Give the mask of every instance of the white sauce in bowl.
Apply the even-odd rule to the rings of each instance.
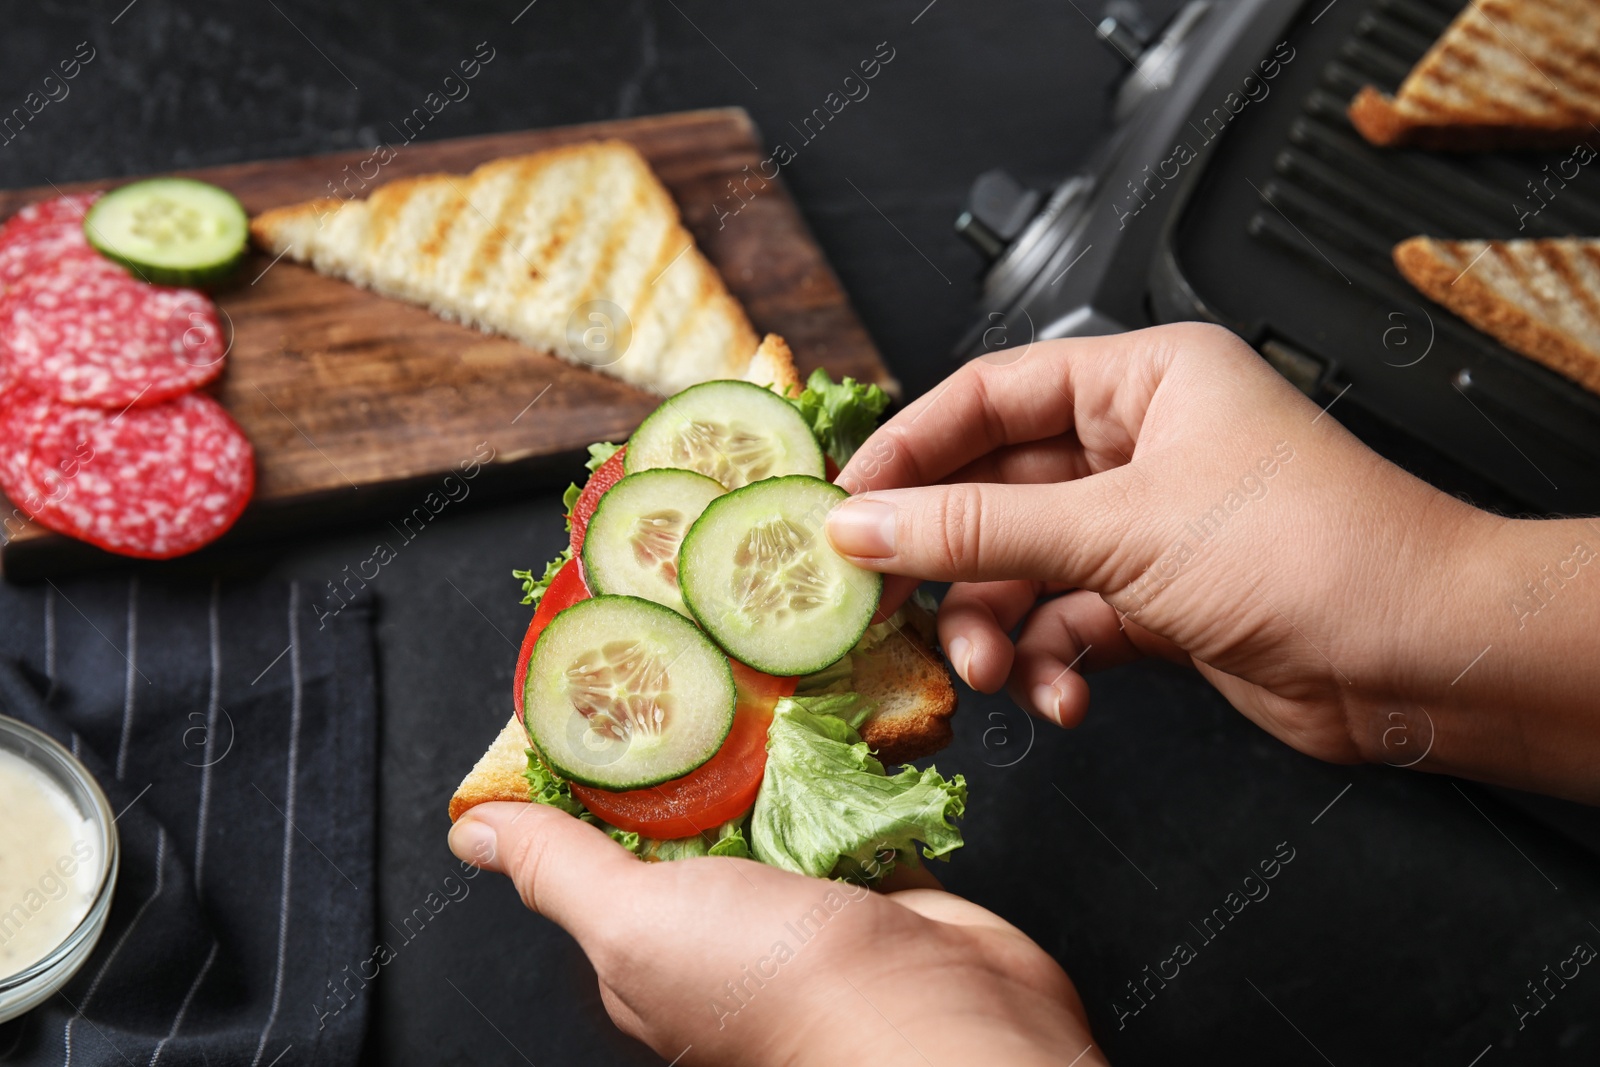
[[[103,857],[96,855],[98,831],[51,776],[12,752],[0,750],[0,979],[18,973],[50,955],[80,925],[93,903]]]

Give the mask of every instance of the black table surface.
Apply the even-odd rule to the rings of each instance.
[[[1299,756],[1247,724],[1192,675],[1140,665],[1095,677],[1091,719],[1069,735],[1036,725],[1006,700],[963,692],[957,742],[937,762],[970,777],[969,847],[941,871],[948,885],[1016,922],[1065,963],[1114,1062],[1360,1063],[1592,1063],[1600,1058],[1600,974],[1583,972],[1517,1025],[1529,988],[1585,941],[1600,946],[1600,863],[1576,845],[1585,824],[1535,820],[1516,798],[1398,769],[1330,767]],[[0,41],[0,117],[12,111],[87,40],[95,58],[0,150],[0,183],[19,186],[373,145],[485,41],[497,58],[427,132],[445,137],[739,103],[774,137],[815,107],[885,41],[894,61],[783,174],[909,397],[952,370],[946,354],[971,317],[977,262],[949,227],[975,172],[998,165],[1041,185],[1071,169],[1105,128],[1106,92],[1123,67],[1093,36],[1094,7],[1026,0],[775,5],[534,0],[320,4],[297,0],[233,3],[100,0],[10,6]],[[508,572],[546,560],[563,541],[557,492],[532,485],[518,503],[453,505],[375,580],[382,670],[379,928],[404,920],[454,867],[444,845],[446,798],[504,719],[516,646],[527,617]],[[485,878],[405,941],[373,985],[368,1059],[386,1064],[659,1062],[606,1024],[591,971],[570,939],[522,910],[508,884]],[[255,570],[323,585],[370,556],[380,524],[299,541]],[[1264,898],[1250,903],[1214,937],[1198,929],[1261,862],[1290,855]],[[1145,976],[1185,940],[1197,956],[1164,986]]]

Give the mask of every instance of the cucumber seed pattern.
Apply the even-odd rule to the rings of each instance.
[[[678,577],[677,560],[678,550],[687,524],[683,512],[673,509],[664,509],[640,516],[637,520],[632,542],[635,559],[640,566],[657,570],[666,581],[675,585]]]
[[[635,729],[645,736],[660,736],[672,709],[671,697],[667,692],[670,681],[666,662],[638,640],[611,641],[577,658],[565,669],[569,698],[577,711],[587,720],[590,731],[610,741],[629,741]]]
[[[206,217],[192,205],[184,204],[169,196],[153,196],[135,210],[130,231],[154,244],[167,245],[178,242],[193,241],[212,236],[206,232]]]
[[[763,435],[734,423],[713,423],[702,420],[691,420],[672,445],[673,465],[707,475],[731,490],[770,476],[775,466],[776,458],[768,441]]]
[[[748,615],[760,615],[773,624],[783,624],[827,606],[833,600],[831,583],[809,550],[817,535],[782,516],[756,523],[734,554],[734,592],[742,612]]]

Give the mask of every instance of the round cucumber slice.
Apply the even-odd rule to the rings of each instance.
[[[685,532],[711,501],[725,493],[723,486],[712,478],[686,470],[659,468],[625,476],[604,494],[586,529],[582,552],[585,577],[594,593],[639,596],[689,616],[678,587],[678,550]]]
[[[679,555],[679,583],[685,601],[704,628],[728,654],[758,670],[778,676],[809,674],[833,664],[859,641],[880,601],[882,576],[860,568],[834,552],[822,527],[828,512],[848,495],[844,490],[816,477],[792,476],[763,480],[712,500],[684,538]]]
[[[802,474],[820,478],[824,471],[823,453],[812,432],[793,405],[764,387],[741,381],[721,380],[694,385],[670,398],[645,419],[629,442],[624,466],[629,474],[664,467],[692,470],[712,478],[731,490],[766,478]]]
[[[218,282],[230,275],[243,258],[248,242],[248,217],[239,202],[227,191],[207,183],[185,178],[159,178],[135,182],[107,193],[90,208],[83,223],[88,242],[104,255],[124,265],[138,277],[155,284],[192,286]]]
[[[553,771],[573,782],[610,790],[637,790],[681,777],[705,763],[720,748],[732,724],[737,697],[729,661],[696,625],[668,608],[631,596],[599,596],[576,603],[558,614],[538,638],[524,682],[524,721],[530,740]]]

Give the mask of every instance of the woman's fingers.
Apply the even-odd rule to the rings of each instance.
[[[651,887],[639,884],[648,878],[648,869],[598,829],[557,809],[541,804],[499,802],[479,805],[466,812],[450,830],[449,845],[454,855],[481,868],[509,875],[528,908],[555,921],[575,937],[588,952],[595,940],[616,932],[615,921],[593,905],[596,885],[624,894],[649,894]]]
[[[1170,542],[1164,527],[1150,512],[1156,505],[1148,477],[1131,467],[1122,467],[1086,478],[1052,485],[1008,485],[972,483],[877,491],[840,502],[826,517],[826,531],[834,549],[867,569],[934,580],[979,582],[1013,579],[1056,581],[1072,587],[1110,589],[1144,571]]]
[[[989,910],[960,897],[941,890],[918,888],[889,893],[887,899],[930,920],[957,926],[986,928],[1023,936],[1017,928]]]
[[[1105,337],[1054,340],[1032,344],[1006,364],[972,361],[901,411],[868,440],[842,472],[838,482],[853,493],[935,483],[996,449],[1070,435],[1080,441],[1085,457],[1083,471],[1101,471],[1130,461],[1145,409],[1184,340],[1196,332],[1196,326],[1176,326]]]
[[[890,574],[885,574],[883,582],[883,588],[878,611],[873,615],[872,623],[881,623],[894,614],[921,584],[921,580],[917,578]]]
[[[646,1026],[636,1011],[624,1001],[620,995],[603,978],[598,981],[601,1000],[606,1011],[617,1027],[630,1036],[645,1042],[648,1038]]]
[[[1042,484],[1072,480],[1093,473],[1083,449],[1074,434],[1067,434],[1044,440],[1000,447],[969,463],[942,479],[945,483],[982,482],[1021,484]]]
[[[1014,650],[1008,634],[1033,606],[1040,592],[1039,583],[1020,581],[985,583],[958,583],[952,586],[941,604],[938,622],[940,641],[950,663],[969,686],[981,692],[995,692],[1004,684],[1011,671]]]
[[[1015,660],[1007,684],[1008,691],[1020,705],[1063,727],[1077,726],[1088,708],[1089,691],[1082,675],[1154,654],[1187,662],[1187,657],[1169,643],[1130,623],[1096,593],[1080,590],[1041,604],[1029,617],[1016,642]]]
[[[898,893],[915,889],[942,890],[942,885],[925,862],[914,867],[904,863],[897,863],[891,871],[875,886],[880,893]]]

